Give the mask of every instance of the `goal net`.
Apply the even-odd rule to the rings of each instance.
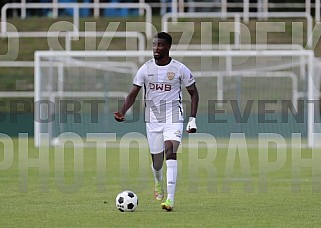
[[[176,50],[171,52],[172,57],[182,62],[190,68],[196,80],[200,95],[200,99],[198,115],[198,124],[199,132],[210,134],[216,137],[227,138],[233,133],[244,133],[246,137],[255,138],[261,133],[277,133],[288,139],[294,133],[301,133],[309,145],[313,145],[313,133],[320,132],[319,90],[319,74],[314,65],[314,57],[313,52],[308,50],[270,49],[253,50],[249,48],[236,50],[192,50],[184,51]],[[136,132],[145,133],[143,110],[144,106],[143,93],[128,114],[128,121],[121,125],[117,124],[113,119],[113,112],[117,111],[130,90],[132,86],[132,81],[138,68],[146,61],[152,58],[152,51],[38,51],[35,55],[35,142],[36,146],[41,145],[40,133],[47,133],[52,144],[58,143],[55,140],[68,131],[84,139],[88,133],[115,133],[119,137],[129,132]],[[185,117],[189,112],[189,95],[183,88],[183,102],[185,106]]]
[[[124,100],[131,87],[133,75],[137,72],[137,65],[122,61],[111,61],[104,57],[99,56],[91,56],[89,59],[86,55],[74,56],[65,53],[56,55],[52,53],[41,55],[36,62],[35,75],[35,136],[37,143],[39,133],[49,133],[50,144],[57,144],[59,136],[65,133],[75,133],[67,135],[76,135],[81,137],[85,137],[87,133],[101,133],[106,132],[110,129],[111,113],[117,109],[117,103],[120,99]]]

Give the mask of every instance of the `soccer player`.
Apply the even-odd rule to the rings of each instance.
[[[133,81],[133,86],[124,103],[119,111],[114,113],[114,118],[120,122],[125,120],[125,115],[127,111],[134,103],[141,87],[144,87],[145,99],[145,117],[147,137],[149,145],[152,161],[151,169],[154,175],[155,181],[154,195],[156,200],[163,200],[164,196],[163,183],[163,171],[164,155],[165,153],[167,172],[166,170],[167,186],[167,198],[165,202],[161,203],[161,207],[167,211],[172,211],[174,204],[174,198],[176,186],[177,172],[177,151],[182,139],[183,127],[182,86],[186,87],[191,99],[191,109],[189,121],[185,130],[189,133],[195,133],[197,129],[196,122],[196,117],[198,106],[199,97],[194,78],[189,69],[182,63],[171,58],[169,54],[172,42],[172,38],[168,33],[160,32],[154,36],[152,45],[154,58],[146,62],[138,71]]]

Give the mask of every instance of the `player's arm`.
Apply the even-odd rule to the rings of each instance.
[[[121,122],[125,120],[125,115],[128,110],[134,103],[139,92],[141,88],[141,87],[137,85],[133,85],[132,90],[130,92],[127,96],[124,103],[123,104],[121,109],[120,110],[120,111],[114,113],[114,117],[116,121]]]
[[[193,84],[187,87],[186,88],[191,98],[191,111],[188,124],[187,123],[186,131],[189,133],[195,133],[197,129],[196,122],[196,116],[198,108],[199,96],[198,90],[195,83],[193,83]]]

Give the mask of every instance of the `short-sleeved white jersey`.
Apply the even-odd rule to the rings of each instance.
[[[144,86],[145,98],[145,122],[151,122],[168,123],[183,122],[182,90],[182,86],[187,87],[191,85],[195,82],[194,78],[189,69],[182,63],[176,60],[172,59],[170,63],[164,66],[160,66],[156,64],[154,59],[151,59],[144,64],[138,71],[132,84],[140,86]]]

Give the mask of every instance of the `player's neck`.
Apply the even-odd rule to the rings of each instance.
[[[165,57],[161,59],[155,59],[155,63],[160,66],[164,66],[170,63],[172,59],[172,58],[168,56],[166,57]]]

